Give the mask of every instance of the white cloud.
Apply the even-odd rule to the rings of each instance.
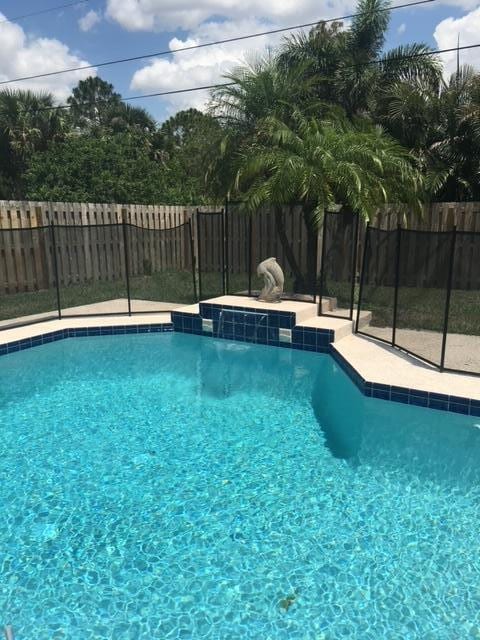
[[[81,17],[78,21],[79,26],[82,31],[86,32],[90,30],[97,24],[101,21],[101,17],[99,13],[93,10],[89,10],[83,17]]]
[[[192,10],[191,0],[107,0],[107,15],[128,30],[170,31],[178,28],[185,29],[189,34],[183,39],[173,38],[168,45],[172,49],[268,30],[291,24],[313,21],[321,17],[325,19],[354,12],[357,5],[356,0],[329,0],[319,8],[317,0],[264,0],[263,4],[255,0],[197,0]],[[187,52],[175,53],[168,57],[157,59],[145,65],[133,75],[130,86],[136,92],[151,93],[212,84],[222,80],[222,75],[237,65],[252,57],[252,53],[265,51],[266,47],[277,43],[287,34],[276,34]],[[458,30],[461,32],[461,45],[478,41],[480,30],[480,8],[463,17],[457,20],[450,18],[441,22],[437,27],[434,35],[440,48],[455,47]],[[165,97],[163,101],[171,111],[192,106],[203,108],[208,100],[209,92],[194,92]],[[439,0],[443,3],[465,8],[478,7],[478,0]],[[462,62],[475,62],[480,52],[474,50],[468,54],[462,54]],[[448,73],[452,70],[455,54],[445,57]],[[397,31],[401,36],[407,29],[406,23],[401,23]]]
[[[222,75],[253,57],[252,50],[265,52],[268,47],[278,42],[281,37],[280,35],[258,37],[251,41],[240,41],[217,46],[174,54],[169,58],[158,58],[133,74],[130,89],[147,93],[209,85],[222,81]],[[242,34],[265,31],[266,25],[254,19],[235,22],[211,22],[203,25],[192,33],[187,40],[172,39],[169,44],[170,49],[174,49],[237,36]],[[208,100],[208,91],[180,94],[164,98],[172,111],[189,107],[203,108]]]
[[[350,12],[357,5],[356,0],[328,0],[320,6],[317,0],[264,0],[260,3],[256,0],[196,0],[194,4],[191,0],[107,0],[107,15],[126,29],[132,31],[172,31],[178,28],[188,30],[194,29],[206,21],[221,17],[227,20],[243,20],[248,19],[285,25],[330,18]]]
[[[453,48],[457,46],[458,37],[460,41],[460,46],[475,44],[479,42],[480,26],[480,7],[462,17],[457,19],[450,17],[440,22],[435,29],[434,36],[439,49]],[[460,63],[473,65],[480,68],[480,48],[460,52]],[[442,54],[441,58],[444,64],[444,72],[447,77],[455,71],[457,63],[457,55],[455,51],[447,54]]]
[[[0,14],[0,81],[8,80],[13,78],[45,73],[65,68],[87,65],[90,64],[71,52],[67,45],[56,39],[35,37],[28,36],[19,25],[5,21],[4,15]],[[0,85],[0,89],[5,88],[13,88],[40,90],[51,92],[58,101],[64,101],[71,92],[71,88],[77,84],[79,80],[96,73],[94,69],[65,74],[4,85]]]
[[[183,0],[107,0],[106,15],[128,31],[156,31],[169,32],[177,29],[192,30],[208,20],[217,20],[221,18],[227,20],[253,19],[264,22],[278,24],[284,26],[323,19],[328,19],[354,12],[357,7],[357,0],[326,0],[321,3],[316,0],[254,0]],[[439,0],[441,4],[469,11],[478,7],[478,0]],[[427,10],[432,6],[428,4],[418,8]]]
[[[474,9],[478,7],[478,0],[442,0],[441,4],[451,6],[457,7],[466,11]],[[426,5],[427,8],[430,5]]]

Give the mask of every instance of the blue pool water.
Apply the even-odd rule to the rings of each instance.
[[[480,638],[480,419],[363,398],[329,356],[174,334],[159,334],[69,339],[0,358],[0,624],[13,624],[18,640],[157,639],[364,640],[431,640]]]

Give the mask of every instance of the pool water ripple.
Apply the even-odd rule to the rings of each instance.
[[[168,334],[72,339],[3,357],[0,365],[0,502],[3,521],[0,531],[0,624],[13,623],[18,639],[78,638],[336,640],[343,637],[367,640],[480,638],[480,554],[478,528],[480,512],[480,432],[471,418],[364,398],[329,357],[252,345],[238,352],[226,342],[185,335]]]

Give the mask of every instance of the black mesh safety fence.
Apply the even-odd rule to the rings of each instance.
[[[225,229],[225,215],[223,210],[210,212],[197,210],[196,218],[197,232],[197,250],[199,295],[201,301],[226,294],[226,252]]]
[[[264,207],[252,214],[247,213],[240,202],[229,202],[227,206],[226,223],[227,234],[226,249],[227,260],[226,275],[227,288],[229,292],[244,295],[257,295],[263,287],[263,278],[257,275],[257,268],[260,262],[269,258],[276,258],[284,273],[284,299],[315,301],[319,282],[319,273],[318,232],[307,227],[303,210],[301,205],[287,205],[280,207]]]
[[[422,231],[399,228],[389,231],[368,227],[366,235],[360,286],[360,296],[357,317],[357,330],[361,333],[387,342],[441,369],[476,374],[480,374],[480,233],[459,231]]]
[[[196,288],[193,270],[192,237],[190,221],[174,227],[162,229],[145,228],[129,224],[125,225],[131,313],[146,313],[167,310],[172,303],[189,304],[196,300]]]
[[[452,232],[435,232],[398,229],[397,234],[399,251],[398,268],[398,281],[395,332],[395,345],[440,367],[442,359],[442,349],[448,288],[450,259],[452,244]]]
[[[124,313],[129,312],[125,259],[125,250],[123,224],[103,224],[101,225],[67,225],[54,227],[61,311],[63,317],[89,315]]]
[[[393,230],[384,230],[368,227],[365,238],[364,251],[360,283],[359,300],[357,316],[357,331],[369,336],[391,343],[393,339],[397,249],[397,232]]]
[[[456,231],[454,240],[451,279],[451,287],[449,299],[448,330],[446,336],[444,365],[446,369],[462,371],[469,373],[480,373],[480,233]]]
[[[49,225],[22,229],[0,229],[0,329],[47,319],[54,319],[58,317],[57,283],[55,274],[52,229]]]
[[[305,221],[303,209],[300,205],[290,205],[276,208],[260,210],[252,219],[252,260],[254,268],[252,278],[252,289],[256,292],[260,291],[263,286],[263,280],[257,276],[256,269],[259,263],[269,257],[275,257],[284,271],[285,280],[284,287],[284,298],[296,300],[315,301],[319,278],[318,255],[318,231],[309,229]]]
[[[229,203],[225,211],[198,212],[195,219],[173,227],[159,228],[139,227],[129,223],[82,225],[55,225],[0,230],[0,329],[61,317],[157,312],[166,310],[168,303],[187,304],[228,293],[253,296],[263,287],[263,280],[256,276],[257,265],[266,258],[276,257],[285,274],[284,298],[314,302],[318,291],[324,299],[335,299],[339,307],[323,312],[340,317],[350,317],[355,289],[359,220],[345,212],[326,214],[323,231],[322,256],[318,255],[319,235],[307,227],[301,206],[264,209],[249,217],[238,203]],[[418,231],[401,228],[387,230],[366,226],[358,296],[357,331],[400,348],[442,369],[480,374],[480,233],[464,231]]]
[[[226,242],[226,292],[233,295],[243,295],[247,296],[252,294],[252,282],[254,266],[252,263],[251,244],[253,228],[252,223],[252,217],[242,210],[242,203],[227,201],[225,220]]]
[[[197,300],[191,221],[182,224],[166,229],[143,228],[127,223],[113,223],[86,225],[52,225],[41,227],[0,230],[0,329],[62,317],[74,317],[159,312],[169,309],[172,303],[189,304]]]
[[[359,216],[349,211],[344,210],[337,212],[325,212],[323,223],[321,270],[319,310],[320,314],[352,319],[355,299],[356,271],[357,253],[359,226]]]

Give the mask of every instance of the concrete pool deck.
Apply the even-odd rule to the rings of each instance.
[[[402,387],[451,396],[467,397],[476,400],[480,400],[480,377],[459,373],[441,372],[428,364],[388,345],[378,342],[373,339],[356,334],[353,334],[334,343],[333,348],[366,380],[370,382],[384,385]]]
[[[84,314],[93,316],[104,314],[117,314],[119,315],[128,313],[128,298],[119,298],[110,300],[84,305],[62,309],[62,316],[72,316]],[[170,311],[179,308],[182,304],[136,299],[131,299],[131,306],[132,312],[139,313],[145,313]],[[0,329],[12,328],[19,325],[43,321],[49,319],[56,320],[59,312],[53,309],[52,311],[24,316],[0,321]]]
[[[480,401],[480,377],[464,374],[441,372],[427,364],[397,349],[360,335],[352,334],[352,322],[344,319],[316,315],[316,304],[286,300],[274,305],[243,297],[231,296],[223,296],[207,302],[273,311],[287,311],[296,313],[298,326],[312,327],[334,331],[334,341],[332,346],[357,372],[366,381],[379,384],[403,387],[452,396],[466,397]],[[26,326],[10,328],[0,331],[0,345],[42,335],[59,330],[72,328],[167,324],[172,321],[169,311],[139,315],[96,316],[69,318],[44,321]],[[198,305],[172,305],[179,311],[185,313],[198,314]],[[366,315],[363,320],[369,321]]]
[[[447,336],[445,368],[474,373],[480,371],[480,335],[455,334],[449,332]],[[396,333],[396,342],[399,347],[403,347],[433,362],[439,358],[443,337],[443,333],[426,330],[417,330],[397,328]],[[392,328],[385,327],[369,326],[366,332],[372,337],[377,337],[390,342],[392,337]]]

